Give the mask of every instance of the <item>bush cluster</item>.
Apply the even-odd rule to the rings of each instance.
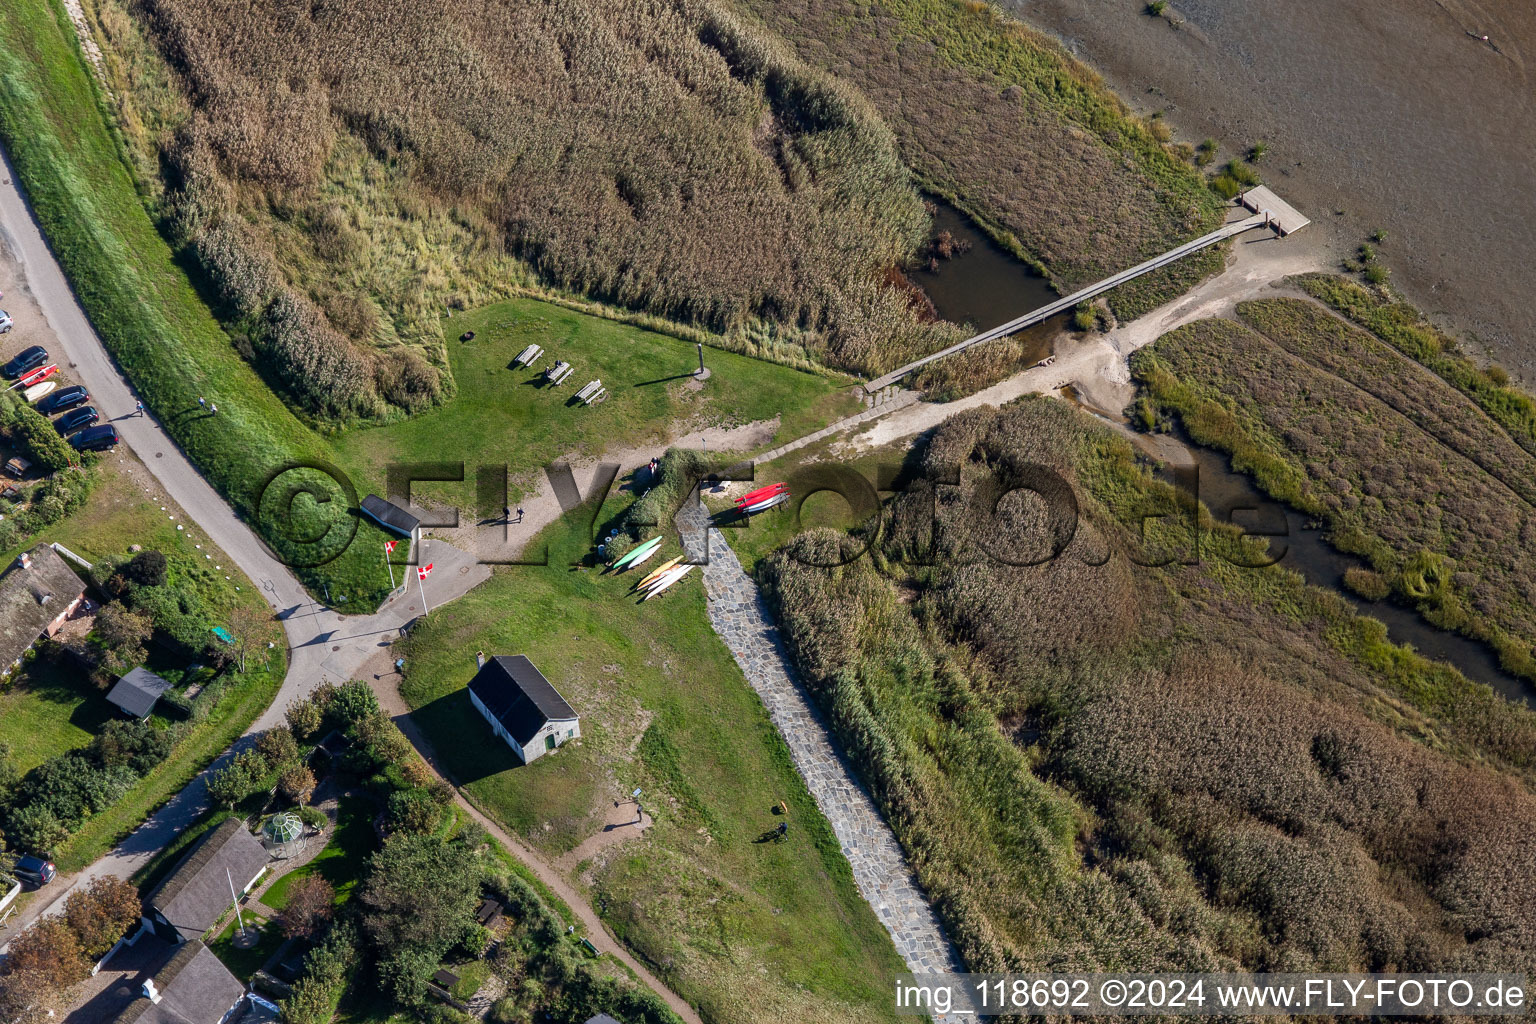
[[[81,467],[69,467],[58,471],[20,496],[16,502],[0,499],[0,550],[15,547],[82,508],[89,496],[92,483],[91,477]]]

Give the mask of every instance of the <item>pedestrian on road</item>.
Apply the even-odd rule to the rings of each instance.
[[[504,506],[504,520],[507,522],[511,522],[512,510],[511,506]]]
[[[517,507],[517,518],[516,523],[522,523],[524,516],[524,509],[521,507]]]
[[[136,415],[142,418],[144,414],[144,407],[142,401],[137,401],[135,409]]]

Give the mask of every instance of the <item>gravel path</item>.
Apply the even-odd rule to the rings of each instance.
[[[799,682],[779,633],[760,594],[719,530],[707,529],[707,560],[702,569],[711,623],[766,706],[810,791],[832,826],[860,891],[891,935],[898,952],[912,972],[961,972],[966,970],[908,866],[900,846],[871,797],[832,738],[826,721]],[[691,557],[703,561],[707,509],[690,502],[676,520]]]

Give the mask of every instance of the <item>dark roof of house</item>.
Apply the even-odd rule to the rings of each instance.
[[[146,900],[146,904],[157,911],[187,939],[197,938],[209,929],[231,904],[230,881],[238,888],[250,881],[269,860],[269,855],[258,839],[251,835],[240,818],[229,818],[205,834],[171,873]]]
[[[497,656],[484,663],[468,686],[490,714],[500,722],[520,745],[529,742],[545,723],[552,720],[576,719],[576,713],[525,655]]]
[[[157,1003],[142,995],[114,1019],[114,1024],[215,1024],[243,998],[245,991],[243,984],[233,976],[218,958],[199,941],[193,940],[180,945],[169,961],[151,976],[161,998]]]
[[[170,683],[141,665],[120,678],[107,695],[107,699],[128,714],[138,718],[148,717],[160,695],[171,687]]]
[[[10,665],[22,656],[59,614],[83,593],[85,585],[63,559],[48,544],[40,544],[28,552],[32,568],[21,568],[19,560],[11,565],[0,579],[0,668]]]
[[[370,493],[363,499],[360,505],[362,511],[381,525],[409,537],[420,525],[419,518],[400,506]]]

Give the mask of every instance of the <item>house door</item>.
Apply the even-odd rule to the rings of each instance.
[[[546,751],[553,751],[556,747],[556,740],[553,734],[548,734],[545,738]]]

